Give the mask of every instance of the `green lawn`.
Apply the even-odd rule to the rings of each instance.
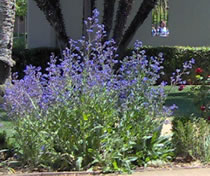
[[[191,90],[192,86],[187,86],[181,91],[179,91],[177,87],[171,89],[171,93],[169,93],[169,95],[166,101],[166,105],[171,105],[175,104],[179,107],[178,108],[174,113],[174,116],[189,116],[193,114],[195,116],[201,116],[201,111],[199,109],[194,103],[193,94],[192,96]],[[166,90],[169,90],[170,88],[171,87],[166,87]]]

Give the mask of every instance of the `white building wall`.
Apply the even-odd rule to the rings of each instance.
[[[139,28],[133,40],[130,45],[131,47],[135,40],[141,40],[144,45],[160,46],[164,45],[175,46],[173,45],[190,46],[210,46],[210,19],[210,0],[169,0],[169,27],[170,33],[169,37],[164,38],[158,37],[152,37],[151,34],[152,17],[150,13],[149,17],[145,21],[143,25]],[[51,47],[56,46],[55,34],[53,30],[50,26],[42,13],[35,4],[33,0],[29,0],[28,19],[28,44],[29,48],[40,47],[46,46]],[[82,5],[82,0],[61,0],[61,4],[63,11],[67,32],[70,37],[74,39],[80,39],[82,32],[82,12],[83,14]],[[130,24],[131,20],[134,16],[138,9],[142,1],[143,0],[135,0],[132,13],[129,17],[128,24]],[[98,8],[101,12],[101,17],[103,12],[103,0],[97,0],[97,4]]]
[[[34,1],[35,0],[28,0],[28,7],[27,30],[28,34],[27,41],[28,48],[47,47],[55,47],[56,40],[54,31],[53,29],[47,21],[44,15],[36,5]]]

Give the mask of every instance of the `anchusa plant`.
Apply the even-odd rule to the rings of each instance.
[[[32,66],[28,66],[25,71],[25,76],[22,80],[14,79],[11,85],[7,86],[5,97],[6,102],[5,107],[17,123],[16,130],[16,136],[23,162],[34,166],[53,168],[59,170],[82,170],[92,168],[102,169],[104,171],[129,171],[137,165],[145,165],[149,162],[159,159],[166,161],[172,158],[173,154],[173,150],[169,141],[162,137],[160,132],[166,116],[170,115],[176,105],[169,107],[164,106],[167,95],[164,89],[166,83],[162,82],[159,86],[155,86],[156,82],[163,73],[163,67],[162,66],[163,58],[161,54],[157,57],[147,57],[144,51],[141,50],[141,42],[136,41],[132,56],[126,56],[122,62],[117,59],[115,43],[113,40],[105,41],[103,39],[106,34],[103,25],[99,24],[98,19],[99,12],[95,9],[92,16],[85,23],[87,27],[87,37],[83,37],[78,41],[70,40],[70,47],[63,51],[63,59],[58,59],[54,56],[51,56],[51,60],[45,74],[41,73],[39,68]],[[182,84],[183,82],[180,77],[182,72],[177,70],[172,79],[172,84]],[[184,64],[184,73],[191,67],[192,61]],[[118,71],[113,69],[116,64],[121,65]]]

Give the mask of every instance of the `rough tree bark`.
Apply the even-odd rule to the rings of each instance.
[[[115,5],[116,0],[104,0],[104,12],[102,24],[104,24],[105,28],[105,30],[107,33],[107,35],[104,40],[108,40],[110,35],[113,24],[114,11]]]
[[[118,44],[119,44],[121,40],[126,26],[127,20],[128,17],[130,13],[132,8],[133,0],[120,0],[119,3],[118,9],[116,17],[115,25],[114,29],[113,38],[118,46]]]
[[[122,58],[125,53],[126,49],[136,33],[140,26],[143,24],[145,20],[148,16],[157,3],[159,1],[157,0],[143,0],[143,1],[140,6],[136,15],[132,21],[130,25],[123,36],[123,38],[118,47],[118,49],[119,57]]]
[[[68,46],[69,38],[67,35],[64,22],[62,11],[60,7],[60,0],[33,0],[35,1],[37,5],[41,10],[44,14],[48,21],[55,31],[57,39],[58,39],[59,45],[59,46],[61,50]]]
[[[16,63],[12,60],[12,54],[13,38],[13,34],[15,18],[15,6],[16,0],[0,0],[0,85],[3,85],[6,81],[6,80],[10,78],[11,67]]]
[[[110,34],[114,27],[113,37],[116,40],[118,48],[118,52],[121,59],[125,52],[129,44],[133,38],[136,32],[140,27],[148,16],[151,11],[159,0],[143,0],[136,15],[135,16],[127,30],[124,33],[125,26],[127,21],[127,17],[131,11],[132,7],[133,0],[104,0],[104,14],[102,23],[105,25],[105,29],[107,32],[107,37],[103,40],[110,39]],[[47,19],[56,31],[57,37],[62,43],[63,45],[68,44],[68,38],[65,29],[65,25],[63,19],[62,12],[60,8],[60,4],[59,0],[34,0],[37,4],[39,8],[43,11]],[[83,10],[84,20],[87,16],[91,16],[91,12],[95,6],[95,0],[83,0],[84,5]],[[117,13],[115,26],[113,27],[113,20],[115,15],[114,13],[114,9],[116,2],[119,2],[119,8]],[[83,26],[83,36],[85,33],[85,29]]]

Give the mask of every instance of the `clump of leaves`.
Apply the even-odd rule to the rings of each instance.
[[[202,118],[195,118],[189,119],[183,118],[181,119],[175,119],[174,124],[173,131],[174,133],[173,138],[173,142],[176,147],[176,151],[177,155],[181,155],[183,157],[187,159],[196,160],[200,160],[208,163],[210,160],[210,125],[207,120],[206,120]]]

